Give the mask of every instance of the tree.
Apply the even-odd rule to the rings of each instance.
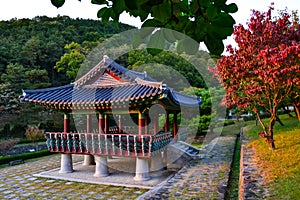
[[[35,126],[33,126],[28,128],[27,127],[25,135],[28,140],[32,141],[35,145],[35,150],[38,151],[38,141],[39,141],[45,138],[44,134],[44,130],[42,130]]]
[[[222,40],[225,39],[232,34],[235,21],[229,13],[236,13],[238,9],[236,4],[232,3],[227,5],[225,0],[149,0],[92,0],[91,3],[99,5],[107,5],[98,11],[97,16],[102,19],[102,22],[107,22],[111,19],[118,23],[120,14],[127,11],[131,16],[138,17],[143,23],[142,27],[157,27],[166,28],[184,33],[198,42],[204,42],[208,49],[212,54],[219,55],[223,52],[224,48]],[[64,4],[65,0],[51,0],[52,4],[58,8]],[[152,35],[153,37],[157,36],[161,38],[161,34],[158,32]],[[177,38],[183,45],[185,38]],[[154,29],[150,30],[143,34],[151,34]],[[174,36],[165,38],[167,39],[174,38]],[[193,49],[198,50],[197,46],[192,48]],[[191,49],[190,47],[186,47],[186,50]]]
[[[65,71],[67,76],[73,81],[76,77],[80,66],[80,64],[82,64],[85,59],[85,56],[81,47],[80,44],[73,42],[71,43],[66,45],[65,48],[67,51],[68,52],[64,54],[56,64],[54,67],[58,72]]]
[[[267,12],[254,11],[249,23],[247,24],[248,28],[245,28],[241,25],[236,26],[234,30],[234,36],[239,48],[235,49],[230,45],[227,48],[228,56],[224,56],[217,62],[217,66],[210,69],[218,79],[224,86],[226,90],[225,102],[227,106],[236,105],[240,108],[251,108],[256,115],[263,130],[259,135],[267,140],[270,150],[275,148],[273,136],[274,125],[277,117],[277,111],[278,107],[291,92],[294,86],[300,88],[300,65],[300,31],[296,22],[291,21],[289,13],[285,12],[277,19],[273,19],[271,14],[273,9],[272,5]],[[270,114],[270,118],[266,123],[261,120],[260,113],[260,106]]]
[[[3,81],[5,83],[9,83],[10,86],[13,91],[17,93],[15,94],[20,94],[22,89],[25,87],[26,83],[25,69],[22,65],[16,64],[9,64],[6,68],[6,69],[5,73],[1,75],[1,81]]]
[[[219,117],[221,117],[217,115],[222,112],[222,106],[217,102],[220,102],[223,96],[223,89],[221,88],[217,88],[211,87],[208,89],[199,88],[193,87],[189,87],[191,88],[186,88],[183,92],[183,93],[196,96],[201,97],[202,103],[200,107],[200,116],[193,119],[189,121],[189,126],[191,127],[191,131],[196,133],[196,138],[203,134],[204,131],[209,130],[210,135],[213,135],[216,124],[215,122],[217,122]],[[213,107],[213,105],[219,105],[217,108]]]

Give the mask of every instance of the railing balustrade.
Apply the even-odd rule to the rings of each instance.
[[[52,152],[56,152],[78,154],[85,154],[100,155],[115,156],[138,157],[149,157],[155,153],[155,152],[164,148],[170,143],[172,134],[169,132],[164,132],[153,135],[148,134],[144,135],[132,134],[119,134],[117,131],[119,130],[114,130],[118,134],[83,133],[75,133],[53,132],[46,132],[45,135],[47,139],[47,143],[48,149]]]

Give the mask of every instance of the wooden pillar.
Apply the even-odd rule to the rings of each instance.
[[[87,133],[90,133],[90,125],[91,123],[90,116],[88,113],[86,116],[86,129]]]
[[[72,158],[72,154],[66,154],[62,153],[61,156],[61,165],[59,173],[72,173],[74,171],[73,168]],[[64,113],[64,133],[68,133],[70,130],[70,114],[68,113]],[[64,139],[68,139],[66,137],[66,134],[64,134]]]
[[[68,113],[64,113],[64,131],[65,133],[70,132],[70,114]]]
[[[105,134],[109,134],[109,118],[108,114],[104,114],[104,125],[105,123],[104,128],[105,126],[104,130]]]
[[[104,116],[102,113],[99,113],[98,116],[98,125],[99,133],[102,134],[103,134],[105,130],[104,131],[105,127]]]
[[[140,135],[144,134],[145,122],[145,117],[144,113],[139,112],[138,119],[138,132]]]
[[[170,124],[169,119],[170,121],[169,117],[169,113],[167,110],[165,120],[165,132],[168,132],[170,129]]]
[[[178,120],[177,113],[178,112],[174,111],[173,122],[173,135],[174,139],[177,134],[178,130]]]
[[[118,126],[119,134],[123,133],[122,132],[122,116],[121,113],[118,117]]]
[[[84,155],[84,160],[83,165],[94,165],[95,163],[94,156],[92,155]],[[91,132],[90,127],[91,121],[90,116],[88,113],[86,116],[86,132],[89,133]],[[92,140],[92,137],[90,136],[86,139],[91,140]]]
[[[149,121],[149,116],[147,115],[145,115],[145,120],[144,124],[145,122],[144,127],[144,133],[147,134],[149,133],[149,129],[148,131],[149,127],[148,125]]]

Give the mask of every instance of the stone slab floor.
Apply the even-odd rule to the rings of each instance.
[[[0,199],[33,199],[97,199],[187,199],[223,199],[228,179],[235,141],[235,137],[220,137],[215,139],[203,149],[205,153],[202,159],[192,160],[161,187],[153,190],[142,189],[133,187],[115,186],[86,183],[64,180],[44,178],[33,176],[36,174],[58,168],[60,164],[60,156],[57,155],[49,157],[45,157],[40,160],[6,168],[0,169]],[[73,156],[74,163],[84,160],[82,156]]]

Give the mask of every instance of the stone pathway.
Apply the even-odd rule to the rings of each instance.
[[[269,195],[268,188],[264,185],[262,171],[257,165],[257,164],[254,159],[255,155],[254,156],[254,151],[252,148],[247,145],[248,141],[245,137],[242,137],[241,153],[240,170],[240,183],[239,185],[240,189],[239,191],[240,199],[254,200],[259,199],[266,199]]]
[[[32,200],[41,199],[45,200],[56,199],[75,199],[73,200],[82,199],[119,199],[121,200],[126,199],[130,200],[136,198],[148,190],[144,189],[119,187],[104,185],[84,183],[54,179],[39,178],[32,175],[55,168],[58,168],[60,164],[60,155],[56,155],[54,156],[49,156],[34,162],[30,162],[16,166],[0,169],[0,199],[7,199],[22,200],[26,199]],[[73,161],[78,162],[83,160],[83,156],[73,156]]]
[[[236,137],[219,137],[212,141],[204,150],[206,150],[206,153],[202,159],[198,160],[192,160],[184,167],[171,179],[162,187],[155,191],[150,191],[139,198],[142,199],[186,199],[224,199],[225,194],[229,176],[230,168],[234,152],[234,148]]]
[[[34,162],[29,162],[16,166],[0,169],[0,199],[12,199],[16,200],[31,199],[43,199],[47,200],[54,199],[141,199],[223,199],[229,175],[229,172],[232,159],[235,141],[235,137],[219,137],[205,147],[206,152],[203,158],[199,160],[192,160],[173,177],[160,188],[149,191],[145,189],[121,187],[77,182],[52,179],[39,178],[32,175],[59,167],[60,163],[60,156],[58,155],[44,158]],[[78,162],[83,160],[82,156],[73,156],[73,163]]]

